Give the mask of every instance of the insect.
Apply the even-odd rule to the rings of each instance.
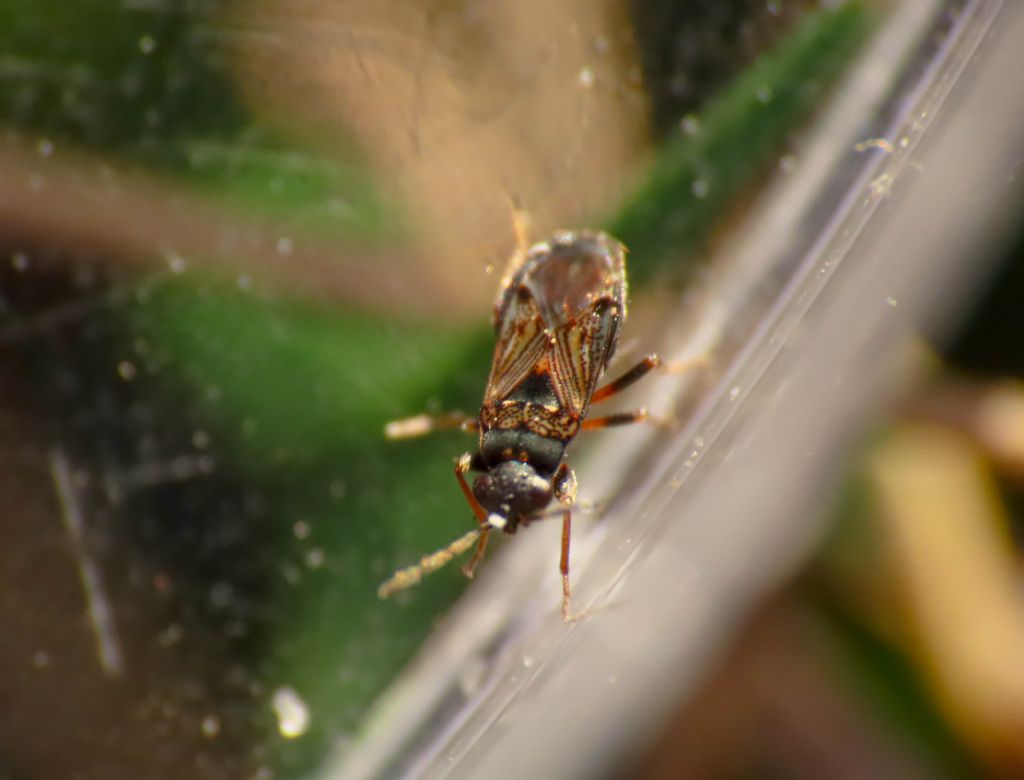
[[[381,599],[419,583],[424,577],[475,546],[475,552],[462,571],[471,578],[493,530],[512,534],[540,517],[554,499],[563,515],[560,567],[562,582],[562,618],[571,621],[569,559],[572,513],[577,487],[575,475],[565,458],[567,446],[579,432],[646,420],[646,409],[587,419],[589,408],[629,386],[663,363],[657,355],[648,355],[619,378],[597,389],[598,383],[614,353],[626,312],[625,246],[607,234],[594,231],[561,231],[529,248],[520,230],[520,247],[512,258],[493,311],[497,340],[482,405],[476,419],[455,411],[434,417],[422,415],[390,423],[385,430],[388,438],[403,438],[455,427],[480,434],[478,451],[465,453],[457,461],[454,474],[477,520],[478,526],[442,549],[401,570],[378,588]],[[465,477],[468,471],[480,472],[470,487]]]

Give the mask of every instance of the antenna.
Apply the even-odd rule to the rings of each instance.
[[[474,529],[461,536],[446,547],[424,557],[416,564],[398,571],[389,579],[380,585],[377,592],[380,599],[386,599],[398,592],[419,584],[425,576],[444,566],[454,558],[466,552],[484,532],[489,533],[492,527],[489,523]]]

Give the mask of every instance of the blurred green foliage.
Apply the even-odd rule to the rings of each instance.
[[[10,123],[48,136],[55,141],[69,141],[157,165],[178,164],[182,140],[189,138],[218,138],[226,141],[237,136],[250,121],[235,88],[224,54],[211,46],[213,16],[227,6],[222,0],[138,4],[88,0],[69,4],[58,0],[35,0],[31,3],[0,2],[0,46],[7,66],[0,70],[0,113]]]
[[[870,714],[872,721],[883,725],[883,731],[891,736],[893,741],[908,746],[940,777],[961,780],[978,777],[981,770],[957,741],[936,710],[914,667],[902,652],[879,636],[826,592],[811,590],[810,596],[828,631],[826,646],[834,666],[835,676],[848,696]]]
[[[878,11],[868,2],[847,2],[809,12],[793,32],[775,49],[758,60],[695,116],[684,119],[682,129],[666,138],[658,151],[656,161],[605,227],[629,247],[631,279],[641,283],[664,271],[678,279],[691,269],[695,253],[724,207],[761,176],[777,161],[790,134],[819,104],[846,63],[867,38],[878,18]]]
[[[891,604],[876,601],[884,586],[865,583],[881,576],[886,584],[895,582],[890,557],[892,542],[874,516],[885,510],[879,507],[865,472],[854,463],[851,476],[836,503],[834,524],[811,569],[811,575],[800,583],[799,595],[811,603],[828,629],[827,641],[837,680],[892,740],[927,761],[936,778],[972,778],[992,775],[991,767],[967,745],[934,706],[938,692],[908,652],[906,632],[891,631],[890,621],[913,622],[895,593]],[[996,273],[946,345],[928,344],[940,354],[948,370],[931,377],[941,388],[942,382],[1003,382],[1024,377],[1024,320],[1019,303],[1024,292],[1024,230],[1018,228],[999,260]],[[983,467],[996,478],[1000,494],[992,498],[1003,502],[1018,554],[1024,538],[1024,491],[1014,475],[1000,473],[998,466],[990,462]],[[866,463],[870,450],[879,447],[903,421],[898,416],[864,438],[857,462]],[[934,390],[926,385],[918,391],[926,396]],[[973,629],[951,626],[950,631]]]
[[[221,0],[172,0],[157,3],[96,0],[68,3],[58,0],[2,1],[0,9],[0,121],[52,143],[95,150],[166,173],[180,183],[194,186],[210,198],[248,213],[332,237],[395,238],[399,228],[398,215],[374,190],[372,177],[348,139],[332,138],[330,154],[291,137],[292,131],[284,117],[273,126],[249,113],[234,80],[225,16],[234,4]]]
[[[368,705],[424,639],[434,621],[463,587],[455,566],[393,603],[380,604],[374,589],[392,569],[442,545],[469,526],[471,518],[452,476],[452,459],[473,444],[456,434],[415,442],[385,443],[380,431],[387,420],[421,411],[431,398],[443,408],[473,409],[479,402],[490,356],[491,338],[483,311],[480,328],[469,332],[361,312],[319,312],[219,286],[202,290],[178,282],[157,289],[133,317],[133,327],[171,358],[164,375],[186,381],[193,395],[204,399],[216,387],[215,400],[204,403],[199,415],[222,439],[231,468],[269,487],[275,514],[286,529],[298,520],[311,528],[308,539],[275,533],[286,566],[273,593],[265,654],[268,678],[296,689],[313,712],[313,731],[294,743],[279,742],[278,762],[292,772],[313,766],[330,739],[355,730]],[[667,141],[647,180],[609,226],[632,247],[633,276],[647,280],[659,265],[700,242],[723,204],[767,165],[790,129],[807,117],[842,64],[865,37],[871,15],[864,4],[850,3],[811,14],[794,33],[710,106],[700,120],[700,131]],[[709,182],[708,193],[698,198],[691,187],[698,176]]]
[[[157,373],[193,406],[182,411],[186,419],[210,432],[230,474],[259,486],[273,524],[252,522],[246,533],[260,535],[255,546],[273,551],[279,565],[269,567],[261,635],[267,640],[258,653],[266,685],[293,687],[311,709],[313,727],[301,741],[278,741],[278,761],[291,772],[312,768],[328,741],[356,728],[367,706],[403,664],[465,584],[455,566],[434,576],[431,586],[382,605],[375,589],[394,569],[464,531],[472,520],[452,477],[453,459],[473,443],[458,433],[409,442],[385,442],[381,433],[387,420],[419,411],[431,397],[471,409],[479,400],[491,348],[489,333],[387,321],[363,312],[312,311],[308,306],[261,299],[256,293],[176,281],[155,286],[130,314],[132,330],[161,360]]]
[[[185,429],[209,432],[218,482],[245,486],[245,501],[219,509],[232,533],[247,534],[261,562],[222,560],[219,571],[201,572],[183,592],[198,598],[238,567],[260,579],[253,619],[259,624],[243,650],[264,695],[259,721],[275,764],[286,776],[309,770],[339,735],[355,733],[370,704],[417,649],[464,584],[453,566],[425,585],[385,605],[376,600],[375,587],[393,570],[442,545],[471,525],[472,518],[452,476],[453,458],[474,444],[457,433],[402,443],[386,442],[380,434],[386,421],[421,411],[429,403],[472,410],[479,404],[492,348],[485,310],[478,328],[466,330],[381,312],[312,310],[306,305],[188,274],[150,283],[123,312],[126,344],[146,344],[146,374],[153,392],[167,397]],[[380,201],[356,149],[342,142],[329,156],[294,138],[284,119],[274,128],[250,115],[234,84],[226,49],[214,45],[225,2],[124,3],[0,1],[0,118],[20,132],[143,165],[246,214],[274,217],[275,224],[337,238],[354,235],[392,240],[402,231],[397,208]],[[787,37],[701,112],[694,131],[667,139],[651,171],[606,226],[632,249],[632,278],[643,283],[699,245],[728,201],[771,166],[789,132],[807,119],[851,54],[865,39],[876,13],[868,2],[848,2],[809,13]],[[294,687],[312,712],[311,730],[300,740],[277,738],[268,700],[280,686]],[[147,511],[163,516],[162,533],[176,533],[175,505],[164,490],[151,495]],[[202,517],[194,526],[200,539],[215,526]]]

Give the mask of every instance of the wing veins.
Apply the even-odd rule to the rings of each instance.
[[[550,332],[545,326],[536,303],[531,295],[522,301],[518,301],[511,307],[499,335],[491,372],[484,401],[488,403],[503,399],[532,371],[542,358],[551,339]]]

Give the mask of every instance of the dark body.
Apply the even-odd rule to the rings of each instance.
[[[568,506],[575,497],[575,480],[564,460],[566,448],[581,428],[597,384],[615,350],[626,306],[625,251],[620,243],[600,232],[558,232],[548,241],[533,245],[503,286],[494,314],[497,341],[486,391],[479,417],[480,446],[469,467],[484,472],[473,484],[473,495],[501,529],[513,534],[519,525],[547,506],[553,496]]]
[[[626,309],[625,247],[601,231],[562,232],[517,253],[495,304],[494,321],[497,339],[490,373],[480,413],[475,420],[457,412],[434,416],[422,415],[388,424],[385,433],[391,438],[404,438],[456,426],[480,433],[477,453],[465,453],[457,462],[454,474],[477,519],[478,527],[414,565],[398,571],[377,590],[382,599],[418,583],[425,576],[476,545],[475,553],[463,570],[469,577],[481,558],[492,530],[511,532],[539,517],[554,498],[562,507],[562,540],[560,566],[563,592],[562,616],[570,621],[569,555],[572,507],[576,492],[576,479],[565,458],[567,446],[580,431],[647,420],[645,409],[586,419],[591,404],[605,400],[662,364],[657,355],[648,355],[618,379],[598,389],[597,384],[614,353]],[[472,469],[480,473],[469,487],[465,474]]]

